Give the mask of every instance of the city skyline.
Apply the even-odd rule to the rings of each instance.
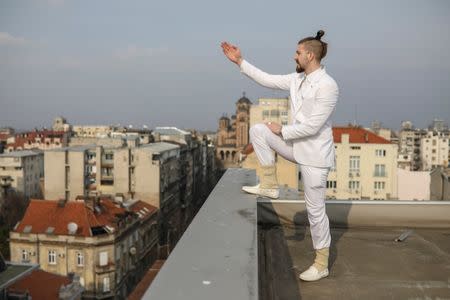
[[[290,0],[281,4],[231,3],[220,7],[204,1],[174,4],[135,2],[131,5],[114,1],[78,2],[59,0],[33,0],[29,1],[1,1],[0,6],[0,125],[20,129],[49,126],[55,116],[62,115],[72,124],[116,124],[153,127],[169,125],[215,131],[218,118],[224,113],[232,114],[234,103],[245,93],[253,103],[259,98],[283,97],[288,95],[259,87],[240,74],[239,69],[229,63],[220,51],[220,41],[227,40],[240,46],[246,59],[267,72],[282,74],[293,72],[295,68],[293,56],[297,41],[302,37],[315,34],[318,29],[325,29],[324,39],[331,47],[323,63],[340,85],[340,98],[332,123],[337,126],[354,122],[357,109],[357,123],[368,127],[376,119],[391,129],[398,129],[402,120],[412,120],[416,128],[426,128],[434,118],[449,122],[450,54],[444,50],[450,47],[449,5],[446,1],[368,3],[348,2],[346,6],[327,1],[299,4]]]

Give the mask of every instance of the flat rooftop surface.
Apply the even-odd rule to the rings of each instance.
[[[393,241],[406,230],[399,228],[331,228],[332,244],[330,248],[330,276],[315,282],[303,282],[297,276],[312,264],[315,257],[309,227],[296,225],[273,225],[265,224],[258,227],[259,243],[259,261],[260,299],[402,299],[450,299],[450,231],[446,229],[416,229],[402,242]]]

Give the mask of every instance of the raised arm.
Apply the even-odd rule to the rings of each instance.
[[[239,48],[227,42],[223,42],[221,45],[224,53],[227,58],[234,63],[240,67],[242,73],[243,73],[261,85],[272,89],[289,90],[292,77],[292,74],[284,75],[272,75],[262,71],[243,59]]]

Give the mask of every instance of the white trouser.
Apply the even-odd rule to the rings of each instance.
[[[304,188],[305,200],[310,227],[313,244],[314,249],[321,249],[326,247],[330,247],[331,239],[329,221],[325,208],[326,183],[330,168],[316,167],[299,164],[302,180]],[[275,163],[274,152],[275,151],[284,158],[294,163],[297,163],[293,155],[293,147],[291,143],[285,141],[279,136],[275,134],[264,124],[256,124],[250,128],[250,139],[257,157],[261,165],[272,165]]]

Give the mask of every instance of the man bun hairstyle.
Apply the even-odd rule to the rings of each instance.
[[[320,39],[324,36],[325,32],[323,30],[319,30],[316,35],[315,37],[308,37],[303,39],[298,42],[298,45],[303,44],[306,49],[311,52],[313,52],[316,58],[319,62],[326,56],[327,52],[327,48],[328,44]]]

